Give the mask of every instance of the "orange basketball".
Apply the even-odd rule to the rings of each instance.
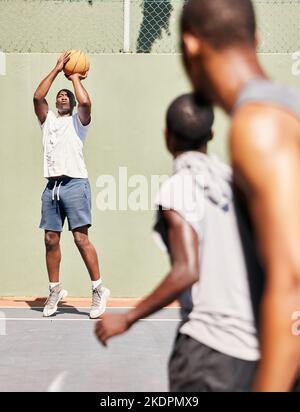
[[[71,52],[70,56],[70,60],[65,64],[64,69],[64,73],[68,76],[75,73],[78,73],[84,76],[89,69],[90,67],[90,61],[88,56],[83,52],[79,50],[71,50],[68,52]]]

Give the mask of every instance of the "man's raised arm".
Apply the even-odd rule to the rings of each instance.
[[[87,77],[87,73],[86,75],[81,75],[77,73],[74,74],[69,76],[68,75],[68,79],[72,81],[76,98],[78,102],[78,112],[79,118],[82,124],[85,126],[89,124],[91,120],[91,102],[88,93],[82,84],[81,81]]]
[[[45,98],[53,82],[57,76],[63,69],[64,66],[67,62],[69,60],[70,52],[65,52],[59,58],[55,67],[40,84],[34,94],[33,100],[35,112],[41,124],[43,124],[46,119],[48,111],[48,104]]]

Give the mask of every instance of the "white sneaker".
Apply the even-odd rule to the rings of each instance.
[[[110,295],[110,290],[106,288],[100,284],[97,288],[93,289],[92,296],[92,304],[90,313],[90,317],[91,319],[95,319],[102,315],[105,312],[107,301]]]
[[[44,317],[48,317],[54,314],[57,310],[57,306],[60,300],[65,299],[63,298],[67,297],[68,293],[66,290],[62,289],[61,284],[60,284],[50,289],[50,293],[44,307],[43,314]]]

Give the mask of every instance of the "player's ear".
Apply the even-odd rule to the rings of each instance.
[[[202,42],[200,38],[193,35],[194,34],[188,33],[183,33],[182,38],[182,46],[186,56],[190,59],[194,58],[198,56],[199,56],[202,48]]]

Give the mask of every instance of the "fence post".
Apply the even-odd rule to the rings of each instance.
[[[0,75],[4,76],[6,73],[6,56],[4,52],[0,51]]]
[[[124,25],[123,44],[123,52],[125,53],[129,53],[130,51],[130,0],[124,0]]]

